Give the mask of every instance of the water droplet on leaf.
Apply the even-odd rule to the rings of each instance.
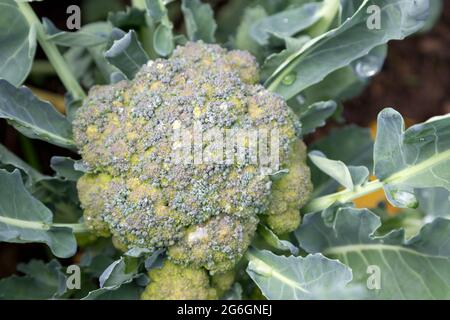
[[[374,55],[367,55],[356,62],[354,69],[358,77],[363,78],[368,78],[373,76],[378,73],[381,69],[383,64],[383,59]]]
[[[401,205],[401,206],[409,208],[417,208],[419,204],[418,201],[413,193],[406,191],[396,191],[392,193],[392,195],[393,199]]]
[[[291,73],[287,75],[283,78],[282,83],[285,85],[291,85],[295,82],[296,78],[296,74],[295,73]]]

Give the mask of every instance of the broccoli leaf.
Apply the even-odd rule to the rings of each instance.
[[[102,288],[108,288],[118,286],[122,284],[131,282],[137,275],[138,269],[138,259],[131,257],[125,256],[115,261],[109,266],[105,270],[102,274],[99,279],[101,289]]]
[[[90,292],[87,296],[83,298],[88,300],[95,299],[105,299],[108,295],[115,295],[111,292],[118,290],[123,290],[126,284],[132,285],[133,280],[137,278],[141,275],[138,271],[141,263],[141,259],[125,255],[112,263],[104,270],[99,279],[100,288]]]
[[[17,88],[6,81],[0,79],[0,117],[5,119],[19,131],[28,137],[40,139],[56,145],[68,148],[74,148],[74,144],[72,137],[71,125],[64,116],[60,113],[49,103],[41,100],[34,96],[32,92],[26,87]]]
[[[299,7],[286,10],[264,18],[252,24],[250,30],[250,34],[255,41],[260,45],[267,45],[271,36],[275,35],[280,38],[290,37],[311,26],[321,18],[321,8],[324,3],[311,2],[313,3],[307,3]]]
[[[75,238],[71,230],[67,228],[54,227],[50,227],[53,221],[53,216],[51,211],[44,205],[34,197],[30,193],[23,184],[22,178],[18,170],[11,173],[4,170],[0,170],[0,188],[2,191],[0,194],[0,241],[19,243],[35,242],[46,243],[57,257],[66,258],[72,256],[76,251],[76,243]]]
[[[258,224],[258,232],[267,243],[274,248],[283,251],[287,251],[291,253],[293,255],[297,255],[299,251],[297,247],[290,242],[286,240],[283,240],[279,239],[277,235],[270,229],[266,226],[262,224]]]
[[[329,135],[314,142],[310,147],[311,150],[318,150],[324,153],[330,158],[341,161],[348,165],[357,166],[365,166],[371,171],[373,166],[373,143],[369,129],[352,125],[331,130]],[[338,183],[315,166],[310,165],[314,187],[313,198],[317,196],[334,192],[338,187]]]
[[[36,48],[36,35],[34,27],[31,27],[24,16],[23,16],[14,0],[3,0],[0,4],[0,42],[2,45],[0,52],[0,79],[5,79],[15,86],[21,85],[28,75],[31,69],[35,54]]]
[[[259,6],[254,7],[246,8],[242,19],[240,24],[237,29],[236,36],[234,41],[234,45],[237,49],[246,50],[256,57],[259,61],[263,61],[263,57],[264,55],[263,50],[259,44],[254,40],[250,34],[251,26],[256,22],[262,19],[267,16],[267,14],[263,7]],[[260,71],[264,72],[264,68]]]
[[[89,87],[93,86],[95,84],[104,84],[108,83],[111,73],[119,71],[119,70],[108,62],[104,55],[105,48],[112,43],[113,31],[119,29],[113,29],[109,23],[105,22],[96,22],[82,26],[85,32],[93,34],[108,35],[108,41],[107,41],[95,46],[85,47],[71,47],[64,53],[64,57],[76,79],[80,81],[84,86]],[[71,119],[71,114],[68,112],[68,118]],[[73,100],[78,102],[80,100]]]
[[[183,0],[181,8],[183,13],[188,36],[191,41],[195,41],[202,40],[207,43],[215,43],[215,37],[214,35],[217,28],[217,25],[214,19],[214,14],[209,4],[203,3],[199,0],[188,0],[190,1]]]
[[[347,290],[354,291],[349,288],[345,288],[348,283],[352,280],[352,272],[348,267],[336,260],[331,260],[320,254],[309,255],[305,257],[293,257],[278,256],[268,251],[259,251],[252,248],[247,254],[249,261],[247,272],[259,287],[268,299],[287,300],[302,300],[335,298],[342,294]]]
[[[324,126],[326,123],[325,121],[334,114],[337,108],[337,104],[333,101],[324,101],[320,102],[317,102],[309,106],[303,110],[295,110],[298,114],[301,121],[302,127],[302,134],[305,135],[312,133],[316,130],[316,128]]]
[[[55,156],[51,158],[51,162],[50,167],[56,172],[58,177],[62,177],[69,181],[76,181],[83,175],[82,171],[77,170],[77,165],[78,161],[72,159],[67,157]]]
[[[299,94],[288,101],[288,105],[297,110],[316,102],[332,99],[339,102],[349,99],[360,94],[369,82],[370,78],[374,76],[381,70],[387,54],[387,45],[385,44],[373,49],[366,55],[359,59],[354,61],[349,65],[334,71],[329,74],[321,81],[309,87]],[[264,67],[270,62],[266,61]],[[276,65],[277,68],[282,61]],[[276,68],[269,68],[274,70]]]
[[[268,79],[289,56],[302,48],[307,42],[312,39],[306,35],[302,35],[295,38],[288,37],[284,38],[286,47],[287,48],[277,53],[274,53],[268,56],[261,67],[260,73],[261,75],[261,80],[264,81]],[[292,101],[293,99],[289,100]]]
[[[159,23],[168,17],[167,16],[168,12],[163,0],[146,0],[145,2],[148,14],[152,19],[154,23]]]
[[[121,38],[114,41],[113,45],[105,52],[105,56],[109,62],[122,71],[129,79],[133,79],[135,75],[142,65],[146,63],[149,59],[146,53],[139,42],[136,35],[135,31],[132,30],[127,33]]]
[[[33,196],[39,200],[53,212],[54,220],[60,222],[77,223],[82,214],[79,205],[75,183],[69,180],[64,180],[59,177],[53,177],[42,174],[23,161],[0,144],[0,167],[10,172],[17,168],[21,170],[22,175],[24,179],[24,185]],[[74,179],[78,171],[74,171],[71,178]],[[64,175],[69,176],[68,170]],[[74,165],[78,164],[75,161]]]
[[[295,233],[301,247],[309,253],[321,252],[327,256],[338,258],[352,269],[354,278],[353,283],[368,284],[371,290],[367,290],[372,298],[387,299],[450,299],[450,220],[438,218],[430,224],[425,225],[417,236],[408,241],[404,240],[404,229],[394,230],[384,236],[377,236],[376,233],[381,224],[378,216],[366,209],[357,209],[346,206],[336,206],[332,215],[325,217],[319,212],[306,215],[303,223]],[[333,221],[325,221],[331,217]]]
[[[369,175],[369,171],[366,167],[362,166],[346,166],[342,161],[332,160],[328,159],[322,152],[318,151],[313,151],[308,154],[311,161],[322,171],[331,177],[338,182],[343,186],[348,189],[353,190],[357,186],[361,185],[367,181]]]
[[[110,12],[108,15],[108,20],[114,27],[122,29],[127,31],[131,29],[138,29],[138,28],[146,25],[145,12],[135,7],[126,7],[126,11]]]
[[[131,283],[126,283],[121,286],[114,289],[110,289],[102,288],[95,290],[91,291],[87,296],[82,299],[85,300],[139,300],[143,289],[134,282],[129,282]]]
[[[59,29],[47,18],[43,18],[43,24],[44,30],[47,35],[47,40],[53,42],[58,45],[68,47],[90,47],[99,45],[107,43],[111,30],[111,26],[102,22],[94,24],[91,24],[86,27],[81,28],[79,31],[73,32],[69,32],[63,31]]]
[[[414,188],[423,188],[442,187],[450,191],[450,115],[432,118],[424,123],[418,124],[404,130],[404,122],[400,114],[391,108],[383,110],[378,117],[378,124],[377,135],[374,150],[374,173],[384,184],[384,189],[389,201],[397,207],[417,207],[418,202],[414,194]]]
[[[146,0],[146,5],[148,14],[151,18],[153,23],[157,25],[153,35],[153,45],[154,49],[159,56],[165,57],[169,56],[173,52],[174,47],[173,25],[168,16],[168,11],[165,4],[163,0]]]
[[[171,27],[164,24],[160,24],[156,29],[153,36],[153,45],[156,52],[161,56],[165,57],[171,54],[174,48],[174,41],[172,29]]]
[[[319,82],[332,72],[348,65],[352,62],[366,55],[374,48],[391,40],[403,38],[417,31],[424,25],[425,16],[423,1],[383,0],[365,0],[351,18],[345,21],[341,26],[313,39],[299,50],[286,59],[266,82],[266,87],[280,94],[286,99],[290,99],[312,85]],[[373,5],[380,7],[380,28],[368,28],[368,23],[370,16],[367,12],[367,8]]]
[[[17,269],[26,275],[20,277],[15,275],[8,278],[0,279],[0,299],[43,299],[60,298],[66,291],[66,276],[61,270],[61,265],[57,260],[53,260],[46,264],[41,261],[33,260],[27,264],[22,264],[18,265]]]
[[[0,144],[0,163],[1,167],[5,168],[5,166],[11,166],[19,169],[25,173],[26,177],[26,184],[25,184],[27,188],[31,187],[34,184],[42,180],[51,179],[51,177],[46,176],[42,174],[24,161],[8,150],[7,148]]]
[[[443,9],[443,0],[433,0],[429,3],[430,7],[430,11],[425,24],[420,31],[422,33],[428,32],[434,27],[436,23],[439,19],[442,13]]]
[[[425,215],[426,220],[433,219],[436,217],[445,217],[450,218],[450,193],[447,189],[439,187],[434,188],[416,189],[415,194],[419,202],[418,210]]]

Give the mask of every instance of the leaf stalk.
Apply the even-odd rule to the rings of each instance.
[[[31,27],[35,28],[37,40],[49,60],[56,71],[61,81],[65,87],[71,94],[75,100],[83,99],[87,96],[84,91],[74,76],[67,63],[55,44],[47,40],[47,36],[43,27],[39,19],[28,2],[17,2],[18,7],[27,20]]]
[[[89,231],[84,223],[73,223],[75,224],[67,223],[53,223],[49,224],[44,222],[36,221],[29,221],[12,218],[7,217],[3,216],[0,216],[0,222],[5,224],[22,228],[29,229],[47,231],[53,228],[67,228],[71,229],[75,233],[84,233]]]

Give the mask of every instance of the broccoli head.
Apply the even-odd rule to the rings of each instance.
[[[74,137],[88,172],[77,182],[86,225],[99,236],[112,236],[116,245],[124,250],[134,247],[143,247],[151,250],[166,248],[171,263],[168,268],[175,268],[173,263],[189,268],[205,268],[212,273],[229,271],[243,255],[251,241],[261,216],[278,234],[293,230],[300,222],[299,209],[308,197],[311,189],[309,170],[305,163],[305,148],[300,139],[300,124],[281,96],[267,90],[259,84],[258,67],[253,56],[243,51],[227,51],[219,46],[196,42],[177,48],[170,59],[158,59],[143,66],[133,80],[92,88],[82,107],[78,110],[74,122]],[[225,161],[208,161],[220,154],[213,139],[204,139],[196,144],[194,131],[183,131],[179,138],[174,138],[180,128],[195,128],[199,123],[206,133],[216,128],[225,129],[232,139],[242,139],[244,147],[251,145],[254,141],[251,135],[241,137],[239,132],[253,130],[260,132],[277,132],[278,169],[267,166],[262,170],[258,163],[236,157],[229,158]],[[192,150],[199,149],[209,155],[197,162],[195,152],[185,153],[181,161],[174,161],[174,154],[187,145]],[[255,156],[246,150],[243,157],[248,160]],[[235,151],[239,148],[233,144],[230,150]]]

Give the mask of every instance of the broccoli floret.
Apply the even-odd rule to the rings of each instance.
[[[289,154],[288,160],[285,164],[288,170],[287,173],[278,178],[273,181],[271,197],[269,206],[265,220],[267,224],[276,234],[280,235],[291,232],[298,228],[301,220],[300,209],[307,201],[312,190],[312,184],[310,178],[310,172],[306,164],[306,147],[300,139],[291,144],[291,151]]]
[[[224,273],[217,273],[212,276],[211,277],[211,284],[216,290],[217,294],[219,298],[225,294],[232,286],[235,281],[235,270],[231,270]]]
[[[254,235],[259,218],[264,215],[270,221],[290,214],[294,221],[283,221],[290,226],[279,227],[275,222],[267,222],[277,231],[292,230],[299,222],[299,209],[310,193],[309,170],[305,164],[305,151],[300,139],[301,126],[297,118],[280,96],[267,90],[259,84],[258,67],[253,56],[243,51],[228,51],[218,46],[197,42],[178,47],[170,59],[158,59],[143,66],[133,80],[92,88],[82,107],[78,110],[74,123],[74,137],[88,172],[77,183],[86,223],[98,236],[113,236],[114,242],[121,250],[138,247],[154,250],[161,248],[168,250],[169,259],[174,263],[186,267],[205,268],[212,273],[222,273],[233,268],[248,247]],[[220,128],[225,130],[276,129],[279,134],[278,145],[281,170],[289,172],[279,180],[271,178],[272,168],[261,169],[258,164],[240,161],[235,157],[229,161],[196,163],[190,154],[182,161],[173,161],[174,152],[183,144],[174,139],[174,132],[181,127],[192,128],[199,122],[204,129]],[[213,150],[209,156],[215,155],[212,141],[201,141],[200,150]],[[244,141],[248,146],[251,139],[247,137]]]
[[[104,201],[102,200],[104,192],[108,189],[111,178],[107,175],[103,174],[94,175],[86,174],[79,179],[77,185],[78,191],[78,195],[84,209],[84,221],[88,228],[96,235],[106,237],[110,235],[108,224],[103,219],[101,215],[104,207]]]
[[[258,219],[252,216],[247,218],[239,218],[227,215],[221,215],[212,218],[205,223],[200,225],[190,227],[186,232],[184,237],[175,245],[169,248],[168,254],[170,259],[179,264],[190,264],[199,267],[205,267],[213,274],[217,272],[224,272],[233,268],[238,260],[243,256],[250,243],[258,223]]]
[[[141,296],[141,299],[146,300],[210,300],[217,299],[217,293],[215,289],[211,287],[209,278],[207,273],[204,269],[198,268],[180,266],[166,260],[161,268],[155,268],[149,271],[150,282],[145,289]]]

